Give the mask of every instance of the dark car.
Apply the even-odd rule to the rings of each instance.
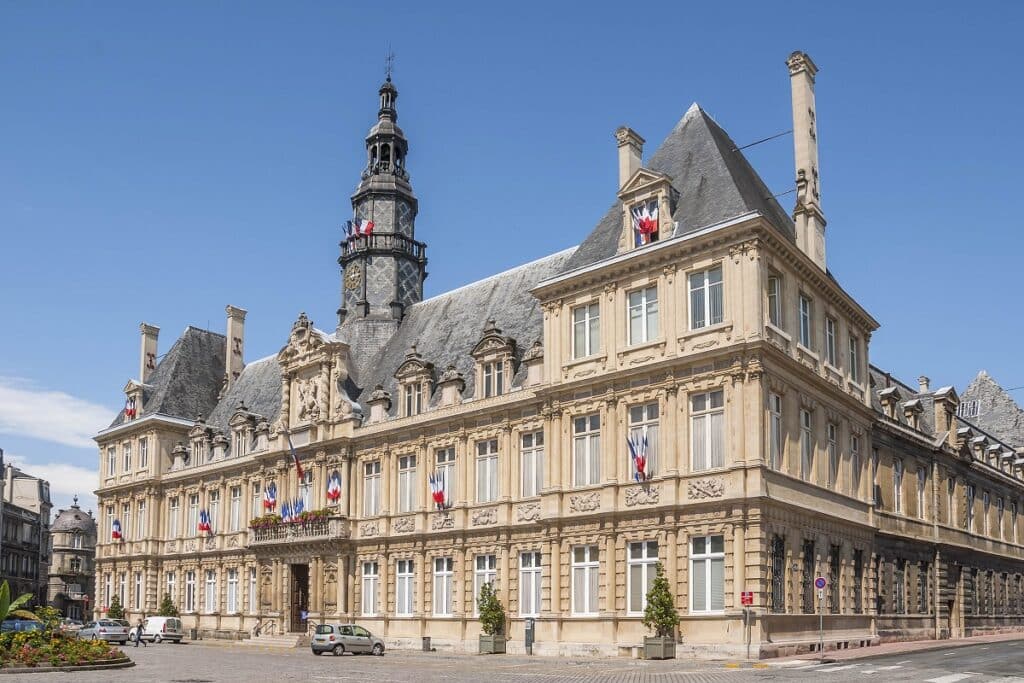
[[[326,652],[330,652],[337,656],[343,655],[347,652],[353,654],[371,654],[377,656],[383,656],[385,649],[384,641],[371,634],[368,630],[361,626],[353,624],[318,624],[311,642],[311,649],[314,655],[320,655]]]
[[[0,632],[24,632],[42,630],[43,624],[38,621],[27,619],[7,620],[0,623]]]

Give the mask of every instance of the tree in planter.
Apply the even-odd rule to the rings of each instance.
[[[656,568],[656,576],[646,597],[646,605],[642,622],[645,627],[653,631],[655,635],[653,639],[645,639],[645,648],[648,658],[666,658],[675,656],[675,633],[680,619],[674,604],[674,599],[662,563],[657,563]]]
[[[494,653],[505,652],[505,641],[503,635],[505,623],[505,613],[491,582],[482,584],[477,602],[480,622],[483,633],[480,637],[480,653]]]
[[[179,617],[179,611],[173,603],[169,595],[165,593],[160,604],[157,615],[167,617]]]
[[[107,618],[112,619],[124,619],[124,610],[117,595],[114,595],[108,608],[107,613]]]

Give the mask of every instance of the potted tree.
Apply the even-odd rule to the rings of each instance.
[[[481,587],[478,602],[479,619],[481,623],[482,633],[479,637],[479,653],[484,654],[506,653],[506,642],[504,634],[505,614],[502,606],[495,592],[492,584],[488,582]]]
[[[659,562],[656,566],[656,576],[646,597],[646,605],[642,622],[645,627],[654,632],[654,637],[644,637],[644,654],[646,659],[661,659],[676,658],[676,641],[675,634],[679,621],[679,617],[674,605],[674,599],[662,565]]]
[[[171,617],[178,617],[179,613],[172,601],[169,594],[165,593],[160,604],[157,614],[158,616]]]
[[[119,596],[115,594],[112,598],[107,611],[107,618],[112,619],[124,619],[124,610],[119,600]]]

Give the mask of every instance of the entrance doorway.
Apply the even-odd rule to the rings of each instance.
[[[305,564],[290,564],[291,583],[290,590],[290,631],[295,632],[305,632],[306,624],[302,619],[302,614],[308,610],[309,580],[309,566]]]

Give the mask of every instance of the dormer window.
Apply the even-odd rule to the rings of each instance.
[[[502,361],[494,361],[496,362],[485,363],[483,367],[483,393],[484,397],[489,397],[499,395],[504,393],[504,373]]]
[[[515,341],[509,337],[503,336],[493,320],[489,320],[481,340],[474,348],[471,354],[477,362],[477,396],[487,398],[504,394],[509,388],[514,371],[512,363],[515,350]]]
[[[417,415],[422,412],[422,389],[419,383],[414,384],[408,384],[403,387],[403,393],[404,415],[409,416]]]
[[[407,354],[405,360],[394,375],[399,384],[399,391],[401,416],[406,417],[417,415],[423,412],[428,405],[434,378],[434,368],[432,364],[424,360],[413,345]]]
[[[657,198],[653,198],[638,203],[631,206],[630,211],[632,222],[634,241],[634,247],[639,248],[658,240],[659,234],[659,211]]]

